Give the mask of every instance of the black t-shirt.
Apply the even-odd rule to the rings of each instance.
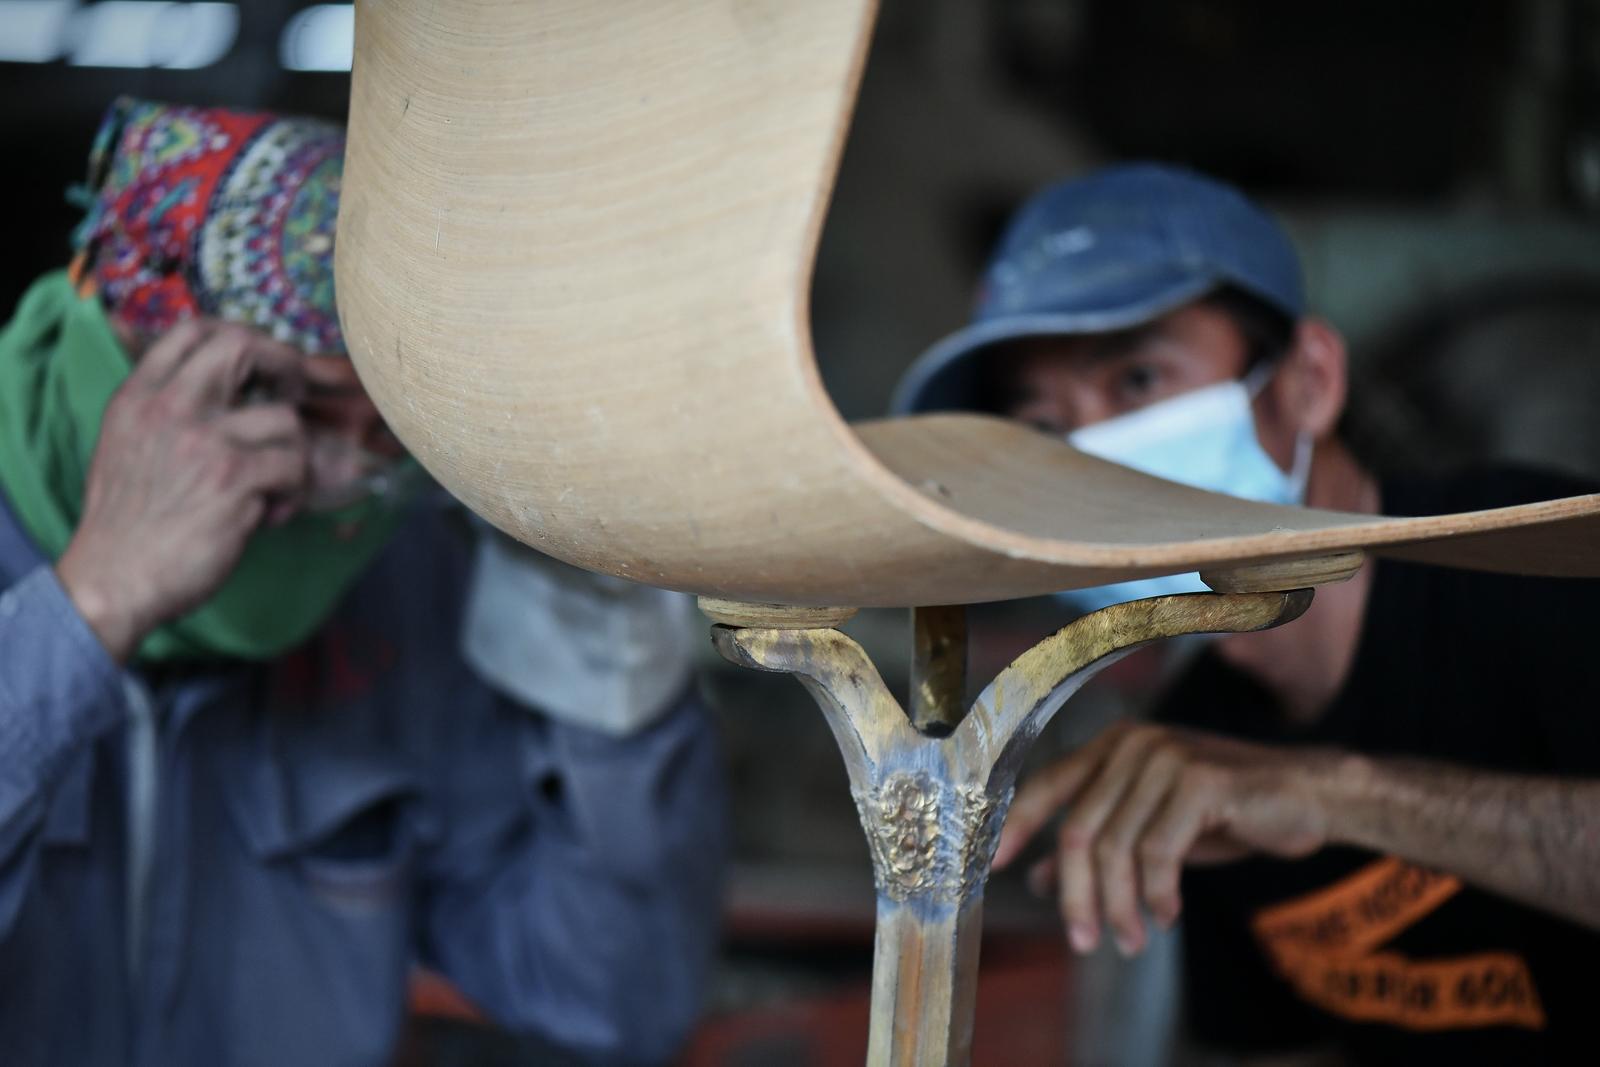
[[[1527,1064],[1600,1062],[1593,1023],[1600,989],[1600,934],[1397,860],[1350,848],[1329,848],[1300,861],[1253,858],[1220,867],[1188,869],[1183,881],[1186,1009],[1194,1037],[1232,1050],[1264,1052],[1332,1042],[1357,1063]],[[1379,560],[1350,677],[1325,714],[1311,728],[1290,728],[1264,689],[1211,654],[1202,655],[1163,701],[1158,717],[1165,721],[1272,743],[1329,745],[1370,754],[1417,757],[1495,771],[1600,776],[1600,646],[1595,618],[1600,582],[1493,575]],[[1529,471],[1497,470],[1444,480],[1387,482],[1383,492],[1385,513],[1419,515],[1492,507],[1593,491],[1587,484]]]

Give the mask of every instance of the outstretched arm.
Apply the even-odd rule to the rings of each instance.
[[[1452,873],[1476,885],[1584,924],[1600,927],[1600,781],[1493,773],[1421,761],[1363,757],[1334,750],[1272,747],[1161,726],[1119,724],[1036,776],[1019,793],[1002,836],[995,867],[1007,865],[1056,812],[1065,809],[1054,855],[1033,874],[1057,881],[1061,908],[1073,946],[1086,953],[1096,947],[1103,921],[1125,955],[1138,952],[1146,943],[1140,904],[1164,927],[1175,921],[1181,908],[1179,877],[1183,863],[1227,860],[1253,851],[1294,859],[1331,844],[1360,846]]]

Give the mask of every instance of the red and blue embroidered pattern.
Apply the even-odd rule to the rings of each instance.
[[[101,297],[116,316],[140,334],[154,338],[188,316],[211,315],[257,327],[310,353],[342,353],[345,349],[334,306],[332,253],[345,140],[341,129],[332,123],[216,108],[172,106],[121,98],[112,106],[96,138],[89,174],[94,203],[75,239]]]

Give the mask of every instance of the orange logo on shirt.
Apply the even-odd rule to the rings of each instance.
[[[1462,888],[1457,878],[1409,865],[1393,857],[1372,863],[1327,888],[1258,912],[1251,925],[1278,970],[1303,998],[1331,1013],[1358,1021],[1383,1022],[1419,1031],[1505,1025],[1542,1029],[1546,1020],[1530,972],[1521,956],[1500,951],[1418,961],[1380,947],[1442,905]]]

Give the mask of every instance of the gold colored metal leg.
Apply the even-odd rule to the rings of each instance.
[[[909,714],[912,724],[918,732],[931,737],[949,736],[964,718],[968,708],[966,700],[967,672],[967,625],[965,608],[961,606],[916,607],[911,610],[913,640],[912,685]]]
[[[1024,752],[1060,706],[1093,675],[1141,645],[1180,635],[1263,630],[1296,619],[1311,602],[1311,590],[1160,597],[1118,605],[1077,620],[1018,657],[987,686],[964,716],[950,712],[952,687],[965,684],[965,625],[950,609],[924,609],[914,622],[916,649],[912,689],[916,720],[901,709],[858,643],[832,629],[757,629],[718,625],[711,632],[719,653],[738,666],[794,674],[819,704],[843,754],[874,864],[878,903],[868,1064],[872,1067],[960,1067],[970,1060],[983,890]]]

